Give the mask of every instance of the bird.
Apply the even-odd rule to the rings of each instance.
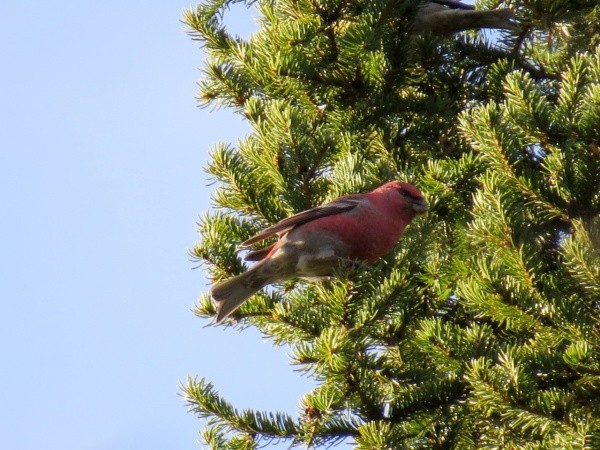
[[[246,248],[276,235],[279,239],[265,248],[249,252],[244,259],[257,262],[250,269],[243,273],[214,285],[211,290],[212,297],[215,301],[217,314],[213,324],[220,324],[248,299],[267,285],[295,278],[316,278],[333,276],[336,268],[343,266],[373,263],[393,249],[406,228],[416,216],[426,214],[429,206],[420,190],[415,186],[406,182],[390,181],[367,193],[346,195],[324,204],[304,211],[284,219],[242,243],[241,247]]]
[[[475,10],[474,6],[455,0],[429,0],[419,3],[414,21],[415,31],[421,33],[428,32],[440,35],[449,35],[471,29],[489,28],[516,31],[520,29],[518,25],[512,21],[515,12],[509,8],[502,8],[490,10]]]

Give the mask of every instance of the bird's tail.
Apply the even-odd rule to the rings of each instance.
[[[257,275],[257,266],[239,275],[216,284],[211,290],[211,294],[217,305],[217,316],[214,324],[221,323],[244,302],[265,286],[267,282]]]

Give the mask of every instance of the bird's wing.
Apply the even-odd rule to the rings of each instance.
[[[446,6],[453,9],[473,10],[476,8],[472,5],[466,4],[456,0],[428,0],[432,3],[434,3]]]
[[[241,244],[243,248],[248,247],[255,243],[259,242],[275,234],[282,234],[288,231],[292,228],[310,221],[327,216],[334,215],[350,211],[364,201],[363,196],[354,194],[341,197],[329,203],[313,208],[307,210],[282,220],[274,225],[267,228],[258,234],[252,237]]]

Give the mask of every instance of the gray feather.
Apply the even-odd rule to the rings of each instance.
[[[257,292],[261,290],[264,285],[266,280],[257,277],[257,270],[255,265],[255,267],[237,276],[219,283],[214,286],[211,290],[211,294],[215,301],[217,306],[217,316],[215,320],[215,324],[220,324],[244,302]]]

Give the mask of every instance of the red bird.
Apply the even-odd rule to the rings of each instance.
[[[417,215],[426,213],[429,207],[418,188],[408,183],[393,180],[368,193],[347,195],[325,204],[302,212],[281,221],[244,242],[241,247],[246,247],[277,234],[280,239],[266,248],[250,252],[244,259],[259,262],[243,274],[217,284],[212,288],[211,293],[217,304],[216,324],[221,323],[246,300],[267,285],[297,277],[320,277],[332,275],[334,268],[343,264],[359,262],[372,263],[393,249],[407,226]]]

